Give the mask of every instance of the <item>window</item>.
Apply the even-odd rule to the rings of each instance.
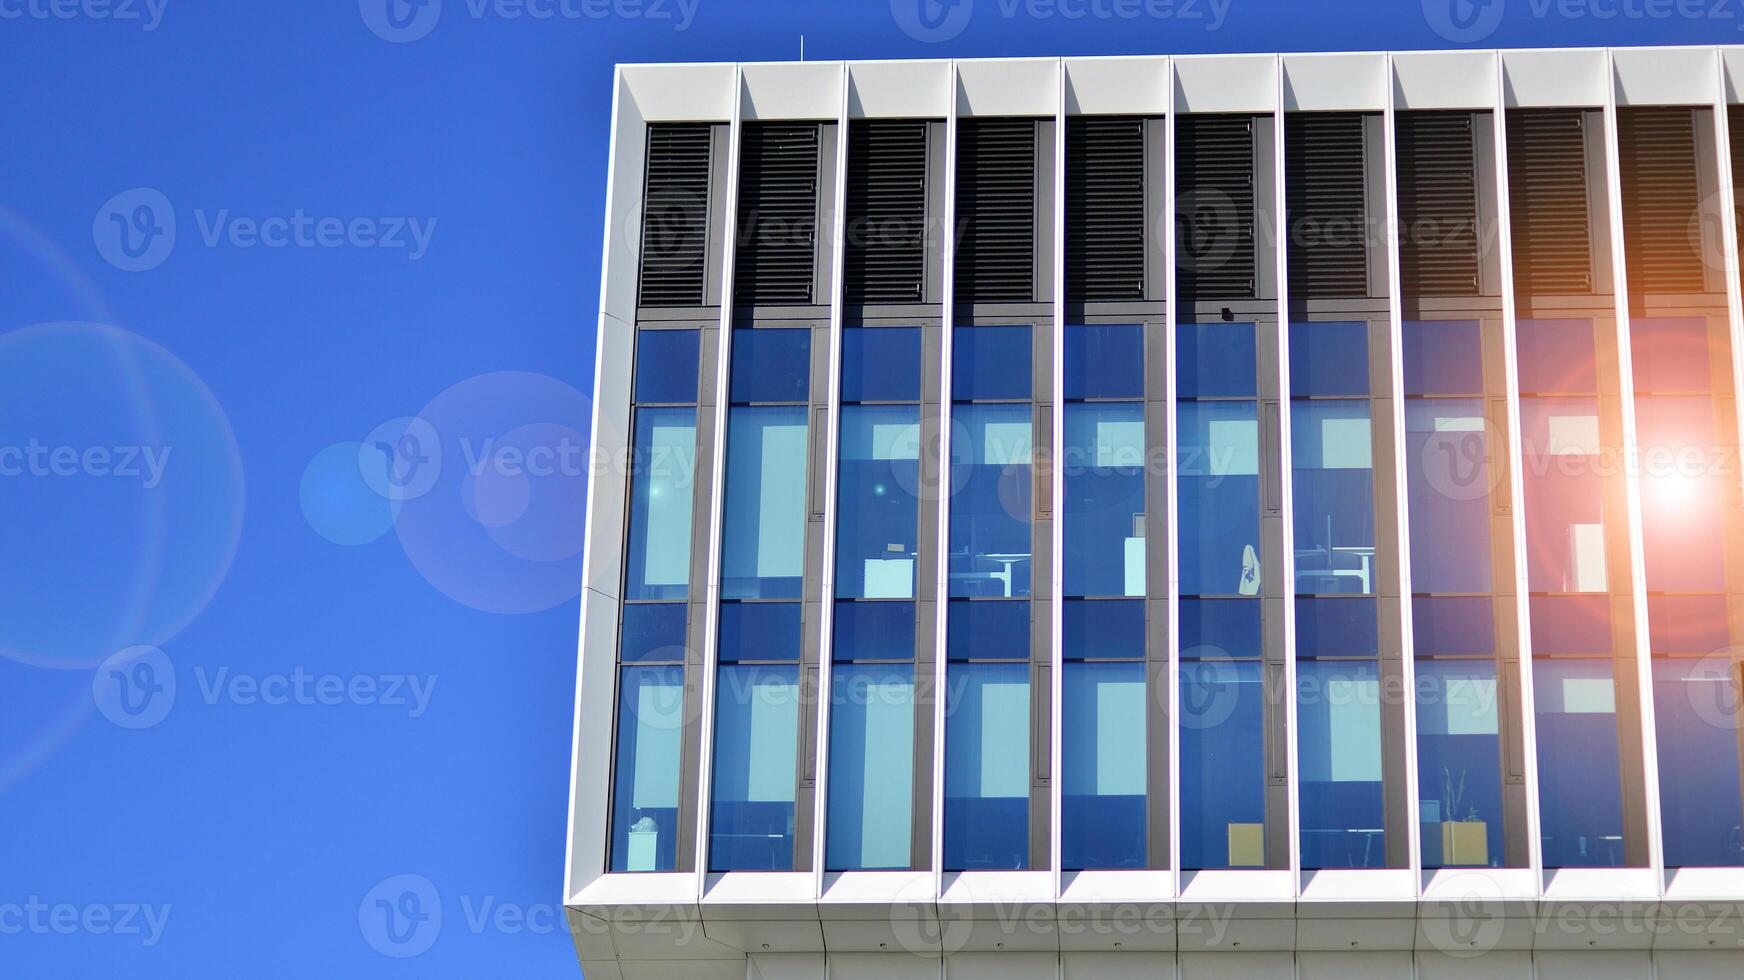
[[[1534,664],[1534,696],[1536,709],[1544,867],[1551,869],[1570,867],[1618,867],[1625,863],[1615,682],[1611,660],[1547,659],[1540,657]]]
[[[1145,496],[1146,452],[1143,376],[1143,327],[1136,325],[1067,326],[1064,473],[1064,587],[1066,596],[1145,596],[1146,508]]]
[[[798,665],[724,664],[719,669],[716,705],[709,871],[784,871],[793,869],[797,741],[800,713]]]
[[[1302,866],[1306,869],[1353,868],[1385,867],[1385,833],[1382,770],[1381,715],[1378,662],[1369,660],[1304,660],[1298,664],[1299,784]]]
[[[623,667],[619,675],[618,725],[615,786],[613,791],[611,870],[615,872],[672,871],[676,866],[677,819],[680,800],[680,754],[684,715],[684,670],[682,662],[672,664]]]
[[[1499,701],[1497,665],[1493,660],[1434,659],[1417,662],[1418,760],[1423,857],[1425,868],[1481,866],[1500,867],[1504,856]]]
[[[1737,666],[1729,658],[1679,659],[1656,657],[1653,664],[1659,768],[1659,787],[1667,868],[1744,866],[1744,809],[1740,806],[1739,705]]]
[[[831,752],[826,859],[828,870],[903,869],[911,866],[912,798],[914,750],[914,674],[912,663],[890,664],[837,662],[832,678]]]
[[[947,690],[944,867],[950,871],[1027,869],[1028,865],[1031,715],[1030,666],[1027,662],[957,663],[951,663]]]

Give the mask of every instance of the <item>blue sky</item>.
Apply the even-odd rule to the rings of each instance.
[[[1744,9],[1718,0],[1496,0],[1477,8],[1458,0],[973,0],[923,13],[916,0],[805,4],[791,0],[443,0],[390,20],[385,0],[227,3],[162,0],[0,0],[0,494],[0,976],[571,976],[575,954],[555,920],[561,881],[575,655],[582,477],[595,316],[613,62],[770,60],[817,59],[1731,42],[1744,36]],[[400,892],[406,874],[441,922],[415,957],[370,922],[375,898]]]

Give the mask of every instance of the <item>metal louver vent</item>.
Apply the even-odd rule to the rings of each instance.
[[[1145,292],[1146,207],[1145,119],[1135,117],[1070,117],[1067,129],[1066,291],[1068,299],[1086,301],[1144,300]]]
[[[705,123],[655,123],[648,126],[639,292],[639,305],[646,307],[704,306],[712,126]]]
[[[1676,107],[1626,107],[1619,111],[1618,122],[1627,268],[1631,290],[1637,294],[1704,293],[1704,271],[1693,233],[1702,206],[1693,110]]]
[[[1037,124],[1031,119],[965,119],[959,123],[958,141],[955,282],[957,299],[968,302],[1029,302],[1035,299],[1036,176]]]
[[[1731,179],[1734,190],[1734,223],[1738,241],[1744,241],[1744,202],[1744,169],[1744,106],[1733,105],[1728,107],[1728,142],[1730,149]]]
[[[817,261],[816,239],[819,183],[819,125],[815,123],[747,123],[742,127],[734,294],[736,305],[808,305],[813,303]]]
[[[1177,223],[1180,233],[1177,264],[1178,291],[1184,296],[1202,300],[1258,298],[1255,196],[1255,124],[1250,116],[1180,116],[1176,123]]]
[[[927,205],[928,123],[924,121],[890,120],[855,120],[850,124],[846,197],[847,212],[844,289],[848,303],[916,303],[924,300],[926,211]]]
[[[1506,118],[1514,265],[1517,292],[1527,296],[1585,294],[1593,290],[1591,225],[1586,166],[1586,135],[1582,110],[1510,110]]]
[[[1402,286],[1405,294],[1412,297],[1446,297],[1475,296],[1481,293],[1478,212],[1477,165],[1473,115],[1469,113],[1400,113],[1397,118],[1397,154]]]
[[[1298,299],[1358,298],[1369,295],[1368,268],[1369,240],[1363,115],[1353,113],[1299,113],[1286,118],[1286,204],[1290,234],[1289,273],[1291,295]]]

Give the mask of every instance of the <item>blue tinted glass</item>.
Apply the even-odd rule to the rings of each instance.
[[[800,598],[803,578],[807,504],[808,410],[803,406],[786,407],[737,407],[729,412],[723,542],[721,550],[723,598]]]
[[[1407,395],[1480,395],[1485,392],[1480,325],[1478,321],[1406,321],[1403,332],[1404,364],[1404,390]]]
[[[1491,473],[1486,460],[1488,451],[1483,401],[1439,398],[1406,401],[1407,457],[1418,465],[1408,465],[1408,510],[1413,589],[1424,592],[1489,592],[1491,587]]]
[[[615,772],[613,789],[611,870],[615,872],[653,872],[675,870],[684,708],[684,670],[682,666],[625,667],[620,671]]]
[[[1711,340],[1706,320],[1702,318],[1659,318],[1631,317],[1631,357],[1637,394],[1710,392],[1714,386],[1710,363],[1730,356],[1721,340]]]
[[[1258,598],[1222,599],[1196,599],[1183,597],[1180,603],[1180,648],[1182,657],[1222,658],[1226,657],[1259,659],[1263,654],[1262,603]]]
[[[912,668],[862,665],[838,667],[833,676],[830,721],[830,768],[826,854],[827,870],[835,871],[909,868],[912,863],[911,844],[914,743],[914,688]]]
[[[1378,657],[1378,607],[1374,598],[1312,598],[1300,597],[1295,600],[1297,657]]]
[[[1146,592],[1146,460],[1144,404],[1138,403],[1077,403],[1065,405],[1065,451],[1063,525],[1065,594],[1069,596],[1143,596]]]
[[[1692,654],[1705,655],[1717,652],[1731,645],[1727,600],[1724,596],[1685,596],[1650,595],[1648,599],[1651,651],[1656,654]]]
[[[1418,597],[1412,600],[1414,652],[1418,656],[1492,654],[1495,648],[1494,601],[1488,596]]]
[[[872,401],[919,401],[921,397],[921,330],[917,327],[862,328],[845,328],[842,337],[842,401],[847,402]]]
[[[800,697],[797,666],[724,666],[719,670],[713,760],[712,815],[709,844],[709,870],[713,872],[740,871],[785,871],[793,868],[793,837]]]
[[[695,403],[697,399],[698,378],[699,330],[640,330],[637,334],[635,401],[639,403]]]
[[[1371,594],[1375,593],[1374,478],[1369,404],[1365,401],[1295,401],[1291,407],[1291,438],[1294,474],[1294,530],[1297,591],[1302,594]]]
[[[1588,393],[1597,391],[1596,358],[1594,324],[1589,320],[1521,320],[1516,327],[1519,389],[1526,394]]]
[[[1257,383],[1255,324],[1213,322],[1179,325],[1177,335],[1177,396],[1183,398],[1208,397],[1256,397]]]
[[[1647,589],[1651,592],[1721,592],[1727,588],[1725,538],[1714,530],[1723,524],[1727,497],[1736,491],[1737,474],[1727,461],[1734,454],[1715,432],[1715,400],[1708,396],[1674,397],[1666,396],[1636,398],[1638,443],[1644,461],[1641,482]]]
[[[945,871],[1025,869],[1028,865],[1030,782],[1030,664],[951,664],[946,693],[944,824],[943,854]]]
[[[1593,399],[1523,398],[1521,404],[1524,461],[1521,470],[1528,547],[1526,553],[1529,587],[1534,592],[1605,592],[1609,586],[1606,553],[1606,474],[1613,464],[1607,463],[1597,400]]]
[[[631,603],[623,606],[621,628],[620,659],[624,662],[683,662],[686,654],[687,603]]]
[[[1496,667],[1493,661],[1417,661],[1418,761],[1424,867],[1501,866],[1504,855],[1501,756]]]
[[[1188,402],[1178,404],[1178,440],[1177,459],[1180,592],[1184,595],[1258,595],[1261,589],[1260,528],[1259,431],[1255,402]]]
[[[733,331],[732,344],[731,401],[736,404],[755,402],[802,402],[807,400],[809,391],[811,330],[807,329],[758,329],[740,328]]]
[[[1382,740],[1378,666],[1375,662],[1303,661],[1298,666],[1298,692],[1301,858],[1304,869],[1379,868],[1386,865],[1382,771]]]
[[[838,598],[912,598],[915,593],[915,574],[918,546],[919,406],[843,406],[841,417],[836,572]]]
[[[696,453],[695,408],[657,408],[636,410],[633,447],[625,589],[626,599],[683,599],[688,598]]]
[[[1265,700],[1260,663],[1207,660],[1182,663],[1180,701],[1180,766],[1181,862],[1185,870],[1265,867],[1265,749],[1264,726]]]
[[[947,652],[951,660],[984,660],[997,659],[1028,660],[1030,656],[1031,611],[1029,601],[974,601],[959,600],[949,602],[947,624]]]
[[[1616,695],[1610,660],[1537,660],[1534,664],[1534,690],[1544,867],[1551,869],[1570,867],[1619,867],[1625,862]]]
[[[1611,597],[1607,594],[1560,596],[1534,596],[1529,599],[1530,629],[1533,652],[1539,654],[1610,655],[1614,648],[1611,614]]]
[[[952,398],[958,401],[979,400],[1030,399],[1033,388],[1033,373],[1032,327],[1026,326],[958,326],[953,333],[953,376]]]
[[[1296,396],[1358,396],[1369,394],[1368,325],[1362,322],[1306,322],[1291,324],[1289,334],[1291,395]]]
[[[1068,399],[1113,398],[1144,398],[1145,348],[1143,326],[1132,325],[1068,325],[1065,330],[1064,397]]]
[[[951,597],[1029,596],[1031,589],[1032,561],[1032,410],[1028,404],[957,405],[953,411],[951,455],[951,497],[949,573]]]
[[[723,602],[720,607],[719,626],[719,659],[724,663],[742,661],[795,661],[799,660],[802,635],[802,604],[798,602]]]
[[[1670,868],[1744,866],[1744,815],[1740,803],[1738,693],[1729,660],[1653,660],[1660,793],[1666,866]]]
[[[914,602],[836,602],[833,628],[834,642],[833,658],[838,662],[884,660],[913,660],[916,632],[916,608]]]
[[[1098,600],[1066,599],[1063,604],[1062,623],[1064,657],[1068,660],[1085,659],[1142,659],[1145,655],[1145,604],[1143,600]]]
[[[1079,663],[1066,664],[1062,680],[1062,802],[1061,835],[1063,866],[1066,870],[1141,868],[1146,865],[1147,705],[1146,665],[1142,663]]]

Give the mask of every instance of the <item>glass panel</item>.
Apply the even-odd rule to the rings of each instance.
[[[1065,399],[1118,398],[1144,398],[1145,347],[1143,326],[1134,324],[1116,325],[1068,325],[1065,330],[1064,395]]]
[[[1224,657],[1260,659],[1263,651],[1262,622],[1262,605],[1260,599],[1195,599],[1183,598],[1180,603],[1180,645],[1183,657]]]
[[[1492,478],[1485,458],[1488,450],[1484,402],[1473,399],[1408,400],[1405,405],[1408,459],[1418,464],[1407,466],[1409,495],[1408,509],[1413,588],[1423,592],[1490,592],[1491,585],[1490,519]]]
[[[1295,600],[1296,624],[1296,651],[1298,658],[1329,657],[1377,657],[1379,652],[1377,600],[1370,598],[1299,598]]]
[[[699,350],[699,330],[638,330],[637,335],[634,400],[640,404],[658,403],[693,404],[697,401]]]
[[[1100,600],[1066,599],[1063,603],[1062,624],[1064,660],[1099,659],[1143,659],[1145,655],[1145,603],[1141,600]]]
[[[1292,396],[1360,396],[1369,394],[1368,324],[1364,322],[1306,322],[1290,324],[1290,389]]]
[[[713,762],[712,817],[709,848],[709,870],[713,872],[738,871],[783,871],[792,869],[799,704],[798,666],[724,666],[719,669]]]
[[[912,862],[911,851],[914,738],[913,668],[888,666],[843,666],[836,668],[832,682],[829,801],[826,864],[830,871],[909,868]]]
[[[1028,601],[972,601],[958,600],[949,603],[947,626],[947,652],[951,660],[970,660],[1008,659],[1029,661],[1030,654],[1031,609]]]
[[[1297,592],[1304,594],[1375,594],[1374,476],[1369,403],[1365,401],[1295,401],[1291,407],[1291,439],[1294,475],[1294,528]]]
[[[802,638],[802,602],[740,602],[728,601],[721,603],[719,621],[719,660],[723,663],[746,661],[799,661]]]
[[[808,442],[807,408],[797,407],[737,407],[729,415],[723,543],[721,548],[723,597],[731,599],[766,598],[801,598],[805,540]]]
[[[1605,464],[1597,402],[1593,399],[1522,399],[1523,471],[1529,586],[1535,592],[1605,592],[1609,586],[1606,559]]]
[[[918,548],[919,406],[874,407],[846,406],[842,407],[836,569],[838,598],[914,598]]]
[[[1023,869],[1028,867],[1030,719],[1030,664],[958,664],[950,665],[946,697],[946,755],[943,857],[946,871]]]
[[[684,662],[686,654],[687,603],[632,603],[623,606],[619,659],[623,662]]]
[[[1618,734],[1611,660],[1538,660],[1533,664],[1544,866],[1548,869],[1568,867],[1618,867],[1625,862]]]
[[[1062,863],[1066,870],[1140,868],[1146,864],[1147,741],[1146,736],[1146,663],[1081,663],[1065,664],[1062,687]]]
[[[1407,395],[1475,395],[1485,393],[1480,325],[1478,321],[1406,321],[1404,325],[1404,390]]]
[[[1611,597],[1607,594],[1587,596],[1534,596],[1529,599],[1530,625],[1533,653],[1540,654],[1610,655],[1614,648],[1611,614]]]
[[[949,577],[951,597],[1030,595],[1032,567],[1032,410],[1028,404],[957,405],[953,412]]]
[[[696,410],[689,408],[637,409],[635,416],[625,592],[625,599],[684,599],[688,597],[696,454]]]
[[[1071,596],[1144,596],[1146,591],[1145,465],[1146,461],[1144,403],[1073,403],[1065,406],[1065,454],[1063,524],[1065,594]]]
[[[1251,402],[1181,402],[1178,406],[1179,447],[1177,453],[1180,592],[1184,595],[1259,595],[1261,588],[1260,534],[1259,435],[1256,405]]]
[[[1184,870],[1265,867],[1265,772],[1264,716],[1265,702],[1260,662],[1186,661],[1181,664],[1180,722],[1180,767],[1181,859]]]
[[[1032,327],[1024,326],[958,326],[953,331],[953,382],[951,398],[956,401],[985,400],[1026,400],[1031,399],[1033,387]]]
[[[1418,752],[1423,859],[1425,867],[1501,866],[1504,857],[1501,754],[1496,663],[1491,661],[1417,660]]]
[[[1255,325],[1251,323],[1215,323],[1179,324],[1177,335],[1177,397],[1185,399],[1219,397],[1252,398],[1257,395]]]
[[[1636,395],[1711,392],[1715,387],[1711,364],[1730,356],[1723,341],[1710,339],[1707,321],[1702,318],[1657,318],[1631,317],[1631,356]]]
[[[1731,645],[1726,596],[1672,596],[1650,595],[1648,599],[1651,651],[1656,654],[1693,654],[1704,655],[1720,652]]]
[[[683,722],[684,670],[682,666],[625,667],[620,670],[615,777],[613,791],[611,871],[617,872],[654,872],[675,870]]]
[[[1744,802],[1740,785],[1738,668],[1728,657],[1705,660],[1654,660],[1653,665],[1663,835],[1667,868],[1744,866]]]
[[[1418,597],[1413,599],[1413,638],[1415,654],[1420,657],[1434,655],[1491,655],[1495,650],[1494,600],[1487,596],[1461,597]]]
[[[1724,539],[1720,533],[1727,489],[1737,487],[1733,453],[1721,445],[1715,431],[1714,400],[1704,397],[1649,397],[1636,399],[1638,433],[1642,464],[1642,494],[1646,575],[1648,591],[1691,592],[1723,591],[1726,587]]]
[[[882,327],[878,328],[847,328],[842,333],[842,401],[847,402],[876,401],[921,401],[921,330],[917,327]]]
[[[1526,394],[1588,394],[1597,392],[1596,350],[1593,320],[1520,320],[1517,326],[1518,369],[1520,390]]]
[[[1381,868],[1386,862],[1378,665],[1373,662],[1332,661],[1303,661],[1298,664],[1301,859],[1304,869]]]
[[[912,602],[838,602],[835,607],[833,659],[839,662],[913,659],[916,636],[916,605]]]
[[[755,329],[734,329],[730,397],[734,404],[761,402],[804,402],[808,399],[810,372],[810,329]]]

